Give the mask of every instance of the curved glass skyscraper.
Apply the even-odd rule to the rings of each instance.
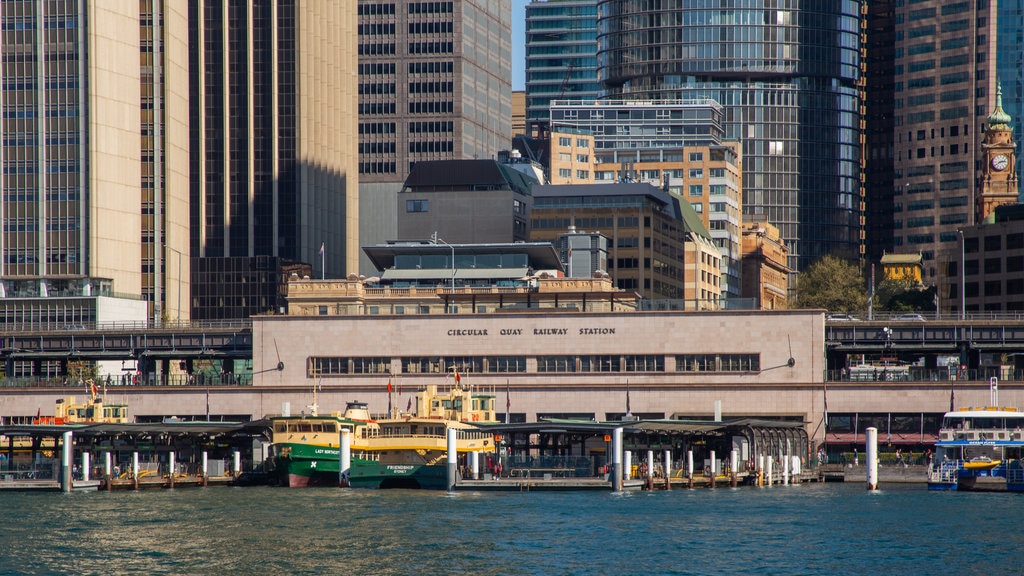
[[[713,98],[725,106],[725,139],[743,142],[743,213],[747,220],[764,219],[778,227],[790,249],[790,266],[797,271],[827,253],[855,256],[862,252],[860,111],[858,95],[861,0],[599,0],[599,68],[608,98],[644,100]]]

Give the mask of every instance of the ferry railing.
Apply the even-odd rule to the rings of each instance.
[[[998,367],[960,370],[953,368],[927,368],[900,366],[869,366],[864,368],[858,367],[826,371],[826,381],[831,382],[954,382],[961,381],[968,382],[973,381],[988,382],[993,376],[1001,381],[1009,381],[1020,382],[1024,381],[1024,370],[1005,370]]]

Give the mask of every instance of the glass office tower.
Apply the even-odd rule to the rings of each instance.
[[[590,100],[598,97],[602,90],[597,71],[597,0],[557,0],[539,1],[535,0],[526,6],[526,64],[525,73],[527,133],[534,134],[532,127],[546,125],[549,119],[549,104],[555,99]]]
[[[778,227],[790,251],[789,264],[796,272],[827,253],[857,257],[863,250],[861,170],[860,53],[861,0],[806,0],[799,3],[783,0],[666,0],[656,3],[640,0],[599,0],[599,68],[608,98],[649,100],[711,98],[721,103],[726,111],[724,139],[743,142],[743,214],[766,219]]]

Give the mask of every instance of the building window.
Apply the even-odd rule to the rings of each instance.
[[[689,197],[701,197],[703,194],[703,185],[689,185]]]
[[[429,212],[429,200],[406,200],[407,209],[407,213],[416,213],[423,212],[421,213]]]
[[[682,355],[676,356],[676,368],[678,372],[760,372],[760,354],[695,354],[693,355]]]

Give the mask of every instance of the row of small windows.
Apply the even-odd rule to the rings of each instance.
[[[358,72],[360,76],[369,75],[391,75],[396,73],[395,63],[391,62],[389,63],[362,63],[358,64]]]
[[[395,43],[360,43],[358,47],[358,55],[395,55]]]
[[[370,123],[359,123],[359,134],[394,134],[396,131],[396,123],[392,122],[374,122]]]
[[[3,220],[3,230],[6,232],[30,232],[38,230],[38,219],[34,218],[9,218]],[[81,229],[80,219],[76,217],[55,217],[46,219],[46,231],[72,231]]]
[[[358,33],[360,36],[373,35],[395,35],[395,23],[371,23],[369,24],[358,24]]]
[[[432,140],[428,141],[409,141],[409,153],[427,153],[448,152],[452,152],[454,148],[453,141],[439,141]]]
[[[453,13],[453,2],[449,1],[441,1],[439,2],[413,2],[408,5],[408,14],[426,14]]]
[[[362,83],[358,85],[358,95],[365,95],[396,94],[396,83],[370,83],[364,84]]]
[[[394,142],[360,142],[358,149],[360,154],[390,154],[395,152],[396,147]]]
[[[412,42],[408,44],[408,54],[439,54],[444,53],[449,54],[453,52],[453,42]]]
[[[410,102],[408,106],[408,112],[411,114],[433,114],[452,113],[454,108],[452,101],[428,101],[426,102]]]
[[[451,34],[453,31],[453,22],[410,22],[408,25],[408,32],[411,34]]]
[[[408,87],[409,93],[415,94],[422,93],[451,93],[453,88],[453,82],[449,81],[445,82],[436,81],[438,82],[411,82]]]
[[[396,105],[393,103],[359,103],[358,110],[360,115],[375,115],[396,114]]]
[[[395,3],[360,3],[358,6],[358,15],[361,16],[388,15],[395,15]]]
[[[396,173],[396,163],[380,161],[381,162],[359,162],[359,174],[392,174]]]
[[[440,132],[445,133],[449,133],[453,132],[454,124],[452,121],[426,121],[422,122],[410,122],[408,125],[408,129],[409,133],[436,133]]]
[[[426,373],[446,373],[457,369],[461,375],[466,376],[475,373],[526,373],[526,358],[521,356],[446,357],[432,356],[434,357],[404,357],[399,360],[403,373],[409,374]],[[392,375],[393,358],[387,357],[309,357],[307,361],[307,375],[311,377],[346,375],[351,374],[375,374]]]
[[[425,74],[448,73],[453,73],[455,64],[451,61],[430,61],[428,62],[413,62],[408,64],[408,72],[411,74]]]

